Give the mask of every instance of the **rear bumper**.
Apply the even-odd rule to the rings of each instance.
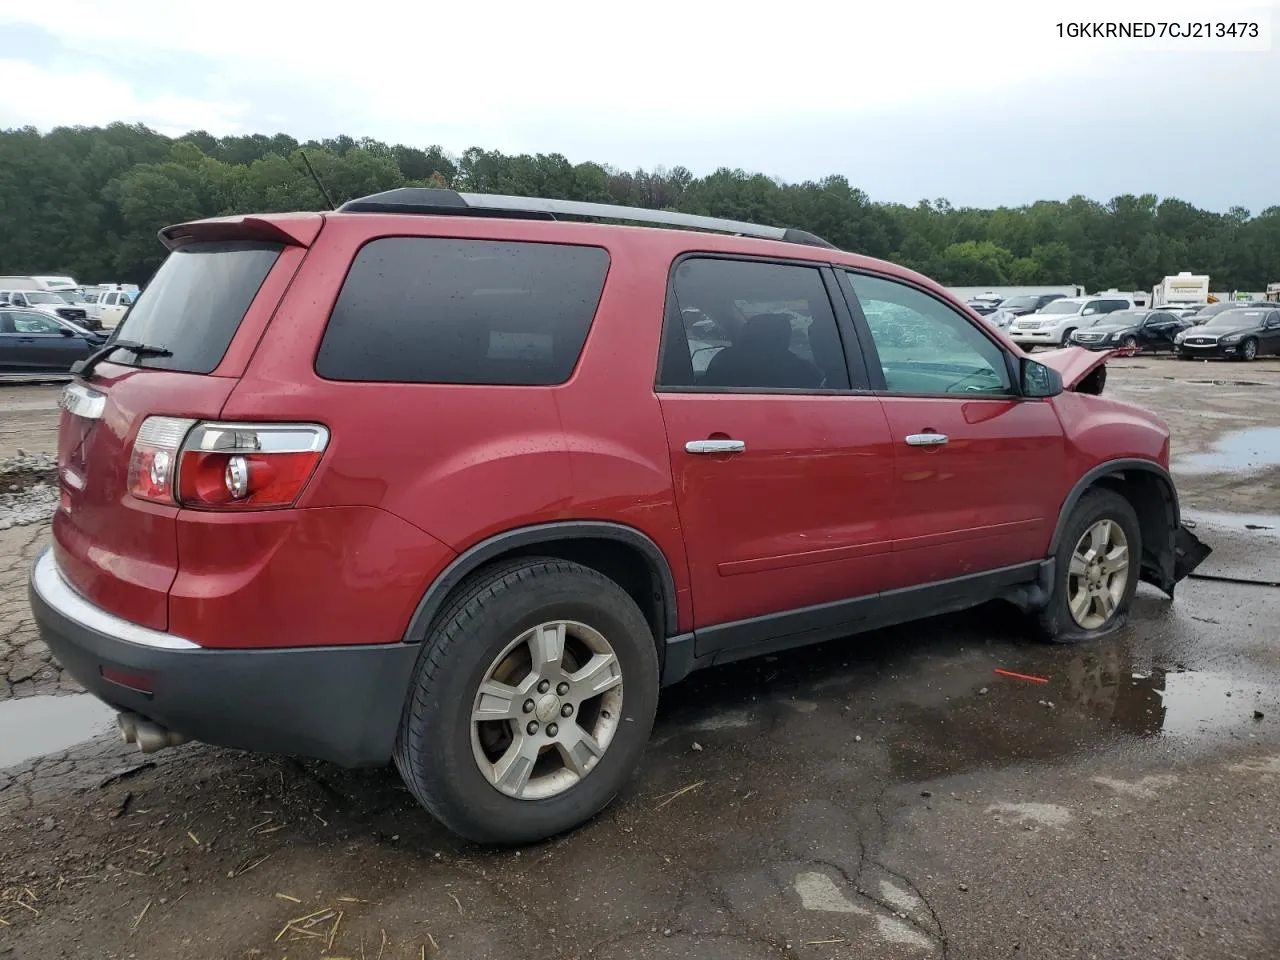
[[[88,602],[65,582],[49,549],[37,558],[30,576],[29,599],[42,637],[64,668],[85,688],[111,706],[137,714],[190,739],[225,747],[316,758],[351,767],[382,765],[391,759],[397,728],[419,648],[408,644],[272,649],[206,649],[181,638],[124,621]]]

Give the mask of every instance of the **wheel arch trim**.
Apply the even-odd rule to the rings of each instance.
[[[1075,483],[1062,504],[1049,547],[1049,556],[1055,555],[1072,512],[1087,490],[1096,485],[1098,481],[1108,477],[1122,477],[1126,472],[1141,471],[1156,476],[1165,493],[1170,514],[1170,540],[1180,524],[1180,510],[1176,488],[1168,471],[1160,464],[1154,461],[1137,458],[1122,458],[1102,462],[1090,469]]]
[[[424,638],[432,622],[452,591],[477,569],[515,550],[543,544],[575,540],[609,540],[634,549],[644,558],[659,587],[665,636],[654,638],[660,644],[677,633],[677,590],[670,564],[660,547],[642,531],[626,525],[604,521],[563,521],[522,527],[496,534],[464,550],[431,582],[415,609],[403,636],[404,643],[420,643]]]

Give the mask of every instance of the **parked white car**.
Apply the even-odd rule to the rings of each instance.
[[[1037,345],[1058,346],[1069,346],[1071,336],[1076,330],[1091,326],[1104,316],[1117,311],[1135,309],[1136,303],[1131,296],[1110,293],[1100,296],[1056,299],[1039,311],[1016,319],[1009,325],[1008,334],[1019,345],[1028,349]]]
[[[96,299],[88,305],[89,314],[100,320],[104,328],[112,328],[116,327],[138,294],[125,290],[108,290],[99,292]]]

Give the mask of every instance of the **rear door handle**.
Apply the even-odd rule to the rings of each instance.
[[[909,435],[904,439],[908,445],[925,447],[930,446],[937,446],[946,444],[949,440],[949,436],[939,433],[923,433]]]
[[[728,439],[691,440],[685,444],[686,453],[697,454],[738,453],[746,451],[745,441]]]

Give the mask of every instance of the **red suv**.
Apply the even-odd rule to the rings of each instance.
[[[1180,522],[1165,426],[1147,411],[1100,397],[1106,355],[1068,348],[1032,359],[924,276],[842,251],[803,231],[610,206],[408,188],[353,201],[334,213],[233,217],[178,225],[160,233],[170,254],[109,344],[82,364],[64,394],[58,458],[62,494],[51,545],[33,567],[30,596],[44,638],[70,674],[120,712],[123,735],[148,750],[183,740],[316,757],[351,766],[395,762],[413,794],[449,828],[482,842],[525,842],[567,830],[604,808],[639,763],[661,689],[700,668],[1005,598],[1037,616],[1049,638],[1077,642],[1120,625],[1141,578],[1168,593],[1209,552]],[[581,221],[585,218],[642,221],[675,230]]]

